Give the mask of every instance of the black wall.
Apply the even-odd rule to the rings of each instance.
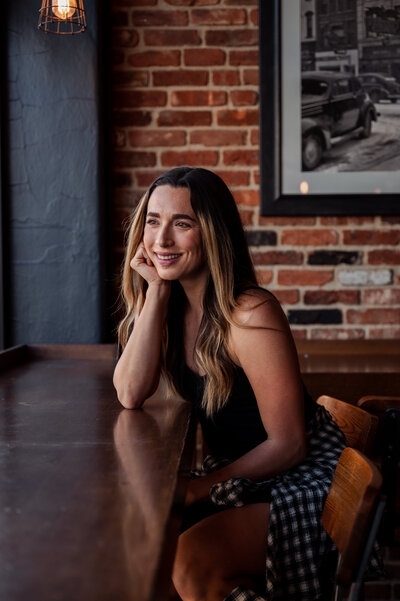
[[[42,32],[37,28],[40,0],[14,0],[8,4],[8,56],[6,60],[8,104],[5,111],[8,123],[7,190],[4,206],[5,255],[8,268],[5,275],[5,294],[6,344],[37,343],[93,343],[103,341],[104,277],[104,176],[102,162],[101,86],[99,68],[99,18],[97,0],[85,0],[88,28],[83,34],[59,36]]]

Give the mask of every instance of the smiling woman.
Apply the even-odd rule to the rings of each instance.
[[[288,601],[297,601],[320,597],[320,582],[317,574],[321,556],[331,551],[332,543],[319,526],[324,502],[340,452],[346,443],[343,436],[324,408],[315,404],[302,385],[296,350],[287,321],[278,302],[271,293],[258,287],[238,210],[232,195],[222,179],[206,169],[180,167],[164,173],[149,188],[132,217],[123,273],[122,292],[126,313],[119,327],[119,338],[122,352],[114,373],[114,382],[121,405],[133,409],[140,408],[155,391],[163,374],[170,388],[192,403],[193,411],[201,425],[205,443],[211,454],[206,460],[202,472],[189,484],[184,518],[174,565],[173,582],[182,601],[245,601],[271,599],[281,595]]]

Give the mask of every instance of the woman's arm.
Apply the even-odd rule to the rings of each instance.
[[[266,479],[288,469],[303,460],[306,455],[303,390],[298,363],[296,350],[288,324],[279,303],[268,293],[261,291],[252,292],[241,297],[239,307],[234,316],[235,320],[242,325],[252,326],[250,329],[232,325],[229,346],[232,358],[245,371],[256,397],[262,421],[268,434],[268,439],[229,465],[200,479],[191,482],[187,500],[188,504],[200,500],[207,500],[210,487],[214,484],[233,477],[245,477],[256,481]]]
[[[136,318],[133,330],[114,371],[113,383],[117,391],[118,399],[124,407],[132,409],[140,408],[145,400],[156,391],[160,376],[160,356],[163,327],[166,319],[168,302],[170,294],[170,282],[160,279],[153,265],[146,255],[143,245],[141,245],[131,263],[132,268],[145,278],[148,283],[145,302],[141,312]]]

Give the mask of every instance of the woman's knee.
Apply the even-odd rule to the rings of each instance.
[[[203,601],[206,599],[207,587],[210,581],[210,566],[207,565],[207,555],[204,553],[196,553],[196,545],[191,544],[189,540],[191,534],[187,533],[180,535],[173,569],[172,580],[177,591],[183,601]]]

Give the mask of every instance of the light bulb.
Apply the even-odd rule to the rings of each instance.
[[[55,2],[52,6],[53,13],[59,18],[63,20],[72,17],[77,7],[76,0],[55,0]]]

